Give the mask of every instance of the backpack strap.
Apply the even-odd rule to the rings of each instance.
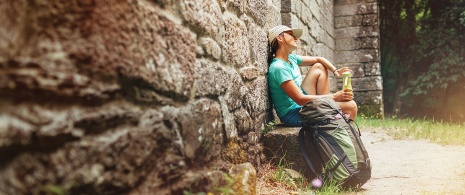
[[[303,128],[308,128],[303,126],[299,132],[299,142],[300,150],[304,158],[307,163],[307,164],[311,170],[315,175],[318,175],[310,160],[310,159],[306,151],[305,152],[304,143],[304,135],[306,130]]]
[[[357,128],[357,130],[359,134],[360,137],[361,135],[361,133],[358,125],[354,120],[350,119],[348,119],[352,122],[354,123],[352,124],[355,124]],[[349,124],[350,126],[350,123]]]
[[[314,136],[313,134],[314,140],[314,142],[313,143],[316,149],[316,153],[318,154],[318,157],[321,163],[324,163],[323,157],[320,151],[321,149],[322,151],[322,148],[320,144],[319,135],[319,129],[317,124],[315,127]],[[328,122],[329,124],[329,119]]]
[[[314,167],[310,159],[310,158],[307,153],[304,146],[305,135],[306,129],[307,131],[308,126],[303,126],[299,132],[299,142],[300,150],[307,164],[311,170],[318,178],[322,179],[322,174],[319,174]],[[320,156],[321,159],[321,154],[319,154]],[[319,152],[317,148],[318,154]]]

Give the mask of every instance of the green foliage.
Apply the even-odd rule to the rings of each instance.
[[[63,195],[67,194],[67,190],[59,186],[55,185],[48,185],[46,186],[45,187],[45,192],[49,193],[50,194],[59,195]]]
[[[459,20],[462,25],[465,26],[465,11],[463,11],[460,15],[460,16]]]
[[[230,175],[224,174],[224,178],[227,182],[226,186],[218,187],[215,188],[215,190],[220,191],[222,195],[226,195],[235,194],[234,190],[232,188],[232,184],[234,183],[234,179],[229,176]]]
[[[424,1],[420,0],[379,0],[381,22],[381,62],[385,93],[385,107],[387,112],[402,108],[402,113],[417,115],[424,114],[422,110],[417,108],[422,107],[435,108],[435,112],[427,114],[437,116],[454,112],[446,108],[453,107],[449,101],[455,94],[465,98],[465,94],[458,94],[453,92],[465,90],[463,83],[465,79],[465,49],[462,45],[465,41],[465,0]],[[464,114],[463,110],[455,114]]]
[[[288,181],[290,179],[285,173],[285,169],[288,168],[289,165],[286,166],[285,162],[284,164],[284,161],[286,154],[284,154],[281,158],[279,162],[278,163],[278,168],[275,174],[275,180],[279,182]]]
[[[275,120],[271,121],[265,124],[264,128],[261,130],[262,134],[265,134],[271,131],[276,128],[276,124],[277,125],[275,121],[273,121]]]
[[[190,191],[186,190],[183,191],[183,195],[212,195],[216,194],[227,195],[235,194],[234,190],[232,188],[233,182],[234,184],[234,180],[232,177],[225,173],[223,173],[223,178],[226,182],[227,183],[223,186],[214,186],[212,189],[215,191],[213,192],[200,192],[194,193]]]
[[[333,181],[328,180],[324,181],[324,182],[322,188],[321,188],[317,190],[317,194],[328,195],[337,195],[345,193],[347,193],[347,194],[353,190],[347,189],[343,190],[340,186],[341,185]]]
[[[378,103],[372,99],[370,99],[366,101],[363,106],[358,106],[358,111],[359,115],[366,116],[375,116],[378,118],[383,118],[384,116],[382,110],[379,108],[383,107]]]
[[[208,195],[208,194],[204,192],[195,193],[189,192],[191,191],[184,190],[183,193],[183,195]]]

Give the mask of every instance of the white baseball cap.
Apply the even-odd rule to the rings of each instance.
[[[283,25],[278,25],[280,26],[276,26],[270,29],[268,35],[269,43],[271,43],[277,36],[286,31],[292,31],[294,36],[297,38],[300,38],[303,32],[303,30],[299,28],[292,28],[292,29],[288,27]]]

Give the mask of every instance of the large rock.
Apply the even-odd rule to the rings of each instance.
[[[265,134],[263,139],[264,153],[267,159],[277,165],[296,170],[305,175],[309,177],[311,175],[308,166],[305,161],[300,151],[299,145],[298,138],[300,127],[284,127],[280,126]]]

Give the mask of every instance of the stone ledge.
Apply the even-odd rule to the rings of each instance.
[[[307,178],[314,178],[306,163],[300,151],[298,139],[299,129],[300,131],[301,127],[293,127],[277,126],[274,130],[269,132],[264,135],[264,139],[263,143],[264,147],[264,153],[268,161],[269,161],[276,165],[280,165],[297,171],[304,175]],[[282,160],[281,165],[280,162],[281,158]]]

